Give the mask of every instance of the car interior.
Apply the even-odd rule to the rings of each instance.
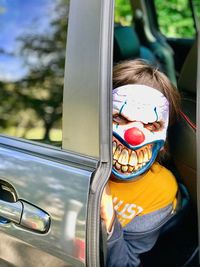
[[[172,156],[171,160],[165,165],[175,174],[181,190],[181,205],[174,218],[173,222],[169,222],[166,224],[158,242],[151,252],[144,256],[145,266],[198,266],[198,233],[197,210],[197,190],[196,167],[196,86],[197,64],[197,46],[195,42],[188,55],[183,66],[177,83],[182,97],[182,103],[180,116],[177,122],[169,129],[169,141],[170,153]],[[167,230],[165,231],[166,226]]]
[[[197,210],[196,148],[196,103],[197,81],[197,53],[198,51],[197,40],[187,42],[183,48],[173,40],[173,44],[164,37],[160,38],[154,34],[154,42],[150,41],[147,37],[144,23],[143,23],[141,12],[137,17],[137,13],[134,18],[132,25],[126,26],[116,23],[114,27],[113,64],[117,63],[124,60],[140,58],[145,60],[154,65],[166,74],[177,87],[181,94],[182,99],[180,116],[175,124],[169,128],[168,139],[170,150],[171,159],[165,162],[166,167],[172,171],[176,177],[179,184],[181,198],[181,202],[177,209],[176,214],[163,228],[158,241],[153,249],[142,256],[142,266],[147,267],[164,267],[199,266],[198,261],[198,233]],[[182,51],[181,60],[180,59],[180,50]]]

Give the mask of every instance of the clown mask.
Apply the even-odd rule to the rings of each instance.
[[[169,114],[169,103],[165,96],[157,90],[148,86],[135,84],[133,85],[129,84],[124,86],[119,87],[113,90],[113,165],[112,172],[116,178],[123,180],[129,180],[134,178],[148,170],[155,160],[166,139]]]

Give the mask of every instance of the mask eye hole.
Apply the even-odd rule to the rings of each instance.
[[[162,130],[163,126],[163,123],[159,121],[156,121],[151,123],[145,124],[144,123],[144,128],[145,128],[152,132],[156,132]]]
[[[126,118],[119,114],[115,114],[113,117],[113,122],[117,124],[123,125],[128,123],[129,122]]]

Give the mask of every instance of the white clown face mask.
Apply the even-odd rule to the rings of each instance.
[[[166,139],[169,116],[169,103],[165,96],[157,90],[149,86],[134,84],[124,85],[113,90],[113,165],[112,172],[116,178],[123,180],[129,180],[135,178],[148,170],[155,160]]]

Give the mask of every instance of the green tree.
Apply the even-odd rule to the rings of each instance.
[[[194,37],[195,33],[194,23],[190,6],[189,5],[189,0],[172,0],[168,1],[158,0],[154,0],[155,4],[158,18],[158,22],[162,33],[167,36],[172,37]],[[124,25],[131,25],[132,21],[132,12],[130,2],[129,0],[115,0],[115,22]],[[197,16],[200,20],[200,0],[193,0],[193,5]]]
[[[48,143],[50,139],[50,130],[57,124],[61,125],[63,88],[64,78],[65,52],[66,48],[67,20],[69,0],[58,0],[55,10],[56,17],[53,18],[50,24],[51,30],[45,33],[27,33],[20,36],[18,40],[20,46],[19,51],[16,55],[23,58],[24,63],[28,70],[27,75],[22,79],[14,83],[8,83],[1,86],[6,89],[2,93],[5,99],[7,98],[7,107],[2,106],[4,115],[8,112],[7,120],[4,120],[8,127],[11,125],[15,125],[16,129],[22,126],[25,130],[19,135],[24,137],[29,129],[39,126],[44,129],[44,134],[43,139]],[[12,97],[7,95],[12,92]]]
[[[187,0],[171,0],[169,1],[155,0],[155,2],[158,18],[158,22],[161,30],[164,35],[171,37],[194,37],[195,33],[194,22],[192,16],[191,10],[189,6],[189,1]]]
[[[115,3],[115,23],[119,23],[125,26],[126,25],[131,25],[132,21],[132,13],[131,8],[130,1],[124,0],[116,0]]]

